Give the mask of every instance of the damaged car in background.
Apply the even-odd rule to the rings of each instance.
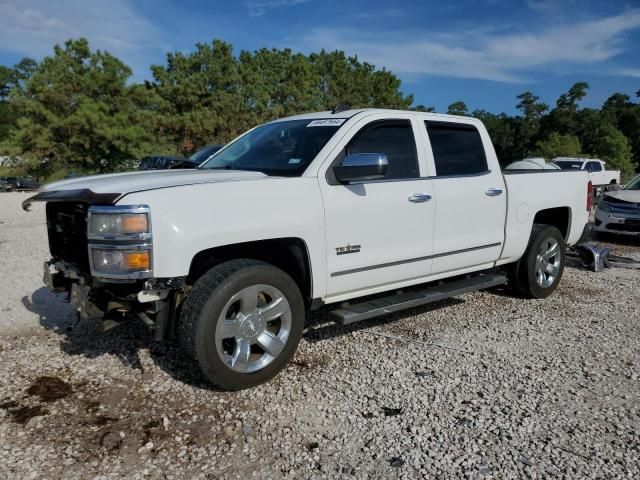
[[[633,235],[640,235],[640,176],[638,176],[622,189],[606,192],[598,204],[595,214],[595,227],[596,231],[602,232]]]

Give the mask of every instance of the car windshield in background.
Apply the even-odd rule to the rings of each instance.
[[[197,151],[190,156],[189,159],[197,163],[201,163],[208,159],[209,157],[222,148],[223,145],[211,145],[203,148]]]
[[[322,119],[308,120],[294,120],[270,123],[260,126],[244,135],[216,154],[199,168],[206,169],[226,169],[259,171],[268,175],[281,176],[300,176],[319,152],[345,121],[345,119]]]
[[[640,176],[638,176],[627,185],[624,189],[627,190],[640,190]]]
[[[557,162],[553,162],[563,170],[569,170],[574,169],[579,170],[582,168],[583,162],[581,161],[555,161]]]

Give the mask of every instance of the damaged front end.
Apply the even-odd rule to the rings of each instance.
[[[44,264],[44,282],[50,290],[68,293],[70,302],[82,319],[102,319],[103,330],[108,330],[128,320],[140,320],[152,330],[155,338],[159,340],[172,336],[174,320],[185,289],[186,277],[166,278],[155,278],[153,274],[153,238],[149,207],[144,205],[119,206],[115,205],[90,205],[84,202],[59,201],[47,203],[46,208],[50,250],[53,258]]]

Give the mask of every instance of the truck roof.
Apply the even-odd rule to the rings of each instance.
[[[468,121],[471,120],[480,121],[472,117],[429,112],[425,112],[409,110],[386,109],[372,108],[363,108],[359,109],[352,109],[340,111],[333,113],[329,111],[312,112],[281,118],[272,121],[276,122],[294,120],[306,120],[334,118],[349,118],[362,113],[410,113],[418,115],[427,115],[431,117],[440,118],[451,121],[462,120]]]

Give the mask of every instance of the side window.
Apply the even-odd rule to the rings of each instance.
[[[478,130],[472,125],[447,122],[439,122],[425,121],[426,126],[434,157],[437,176],[468,175],[478,174],[488,171],[487,162],[483,144]]]
[[[415,178],[420,177],[415,140],[410,120],[388,120],[374,123],[363,128],[354,138],[347,147],[346,154],[357,153],[385,153],[389,163],[387,179]]]
[[[591,172],[598,172],[602,171],[602,167],[600,163],[598,162],[589,162],[588,165],[588,171]]]

